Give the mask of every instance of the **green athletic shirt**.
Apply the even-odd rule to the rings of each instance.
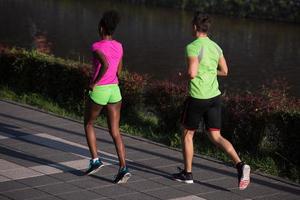
[[[223,54],[222,50],[215,42],[211,40],[207,37],[201,37],[191,42],[193,43],[188,44],[186,48],[186,52],[188,57],[198,57],[199,61],[198,70],[196,77],[189,81],[189,95],[194,98],[201,99],[208,99],[212,98],[221,94],[217,78],[217,70],[219,59]]]

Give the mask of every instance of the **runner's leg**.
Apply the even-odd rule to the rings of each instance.
[[[97,144],[95,132],[94,127],[94,123],[95,121],[102,109],[102,106],[97,104],[96,104],[89,99],[88,99],[85,110],[84,119],[84,127],[87,141],[91,155],[92,159],[98,158],[97,149]]]
[[[192,130],[184,129],[182,137],[182,146],[184,162],[185,170],[187,172],[192,172],[192,163],[194,152],[193,142],[193,138],[195,130]]]
[[[120,168],[126,167],[125,154],[125,148],[122,137],[120,133],[119,126],[120,116],[121,104],[121,100],[120,102],[112,104],[108,104],[107,106],[108,116],[107,120],[108,120],[109,133],[110,133],[113,139],[116,149],[118,155]]]
[[[220,148],[228,154],[230,158],[234,161],[235,165],[241,161],[239,157],[231,143],[228,140],[221,136],[220,131],[221,130],[209,130],[208,132],[208,136],[211,141],[218,147]]]

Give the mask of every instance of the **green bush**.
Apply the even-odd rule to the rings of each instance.
[[[122,99],[123,108],[124,112],[128,113],[132,112],[132,110],[140,109],[142,105],[144,100],[144,94],[145,88],[148,82],[148,77],[132,72],[134,73],[129,73],[128,71],[124,71],[121,76],[120,79],[120,88],[122,92],[123,101]]]
[[[248,92],[244,94],[227,95],[224,99],[224,108],[223,127],[224,135],[229,138],[237,149],[244,154],[252,155],[253,158],[258,157],[268,157],[272,158],[278,167],[280,176],[289,177],[295,180],[299,181],[300,177],[299,171],[300,161],[300,136],[298,132],[300,128],[300,103],[299,99],[288,96],[288,87],[285,80],[275,80],[270,84],[261,88],[255,92]]]
[[[154,81],[147,88],[145,104],[149,107],[148,109],[156,115],[158,119],[158,133],[161,133],[163,139],[166,144],[175,146],[179,146],[180,140],[178,142],[178,135],[180,135],[180,116],[182,112],[183,108],[183,104],[187,94],[186,86],[185,88],[184,85],[178,83],[176,84],[170,81]]]
[[[0,57],[0,71],[1,77],[0,84],[10,86],[16,88],[21,91],[25,91],[42,94],[44,96],[53,100],[63,107],[67,107],[77,113],[82,113],[84,90],[88,83],[88,77],[86,73],[88,71],[89,66],[71,61],[67,61],[34,51],[27,51],[20,49],[14,49],[10,50],[2,50]]]

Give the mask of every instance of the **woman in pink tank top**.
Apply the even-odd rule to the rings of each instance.
[[[109,132],[113,139],[117,152],[120,167],[116,177],[113,183],[125,183],[131,176],[126,165],[125,156],[125,147],[120,132],[119,127],[121,104],[122,99],[118,83],[118,75],[120,74],[122,67],[122,63],[123,49],[121,44],[113,39],[112,36],[119,21],[119,14],[115,11],[109,11],[104,13],[99,23],[99,34],[101,39],[93,44],[91,49],[93,54],[93,74],[89,88],[89,98],[86,104],[86,108],[84,118],[84,125],[86,137],[90,152],[92,157],[88,168],[85,174],[90,175],[98,171],[104,165],[99,157],[98,157],[94,124],[95,121],[104,106],[107,106]]]

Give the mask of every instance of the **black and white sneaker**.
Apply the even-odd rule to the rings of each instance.
[[[94,162],[91,158],[89,165],[89,166],[85,173],[86,175],[90,175],[95,173],[103,167],[104,165],[100,159],[99,159],[95,161]]]
[[[249,165],[248,165],[243,162],[241,162],[236,165],[236,166],[238,173],[238,186],[240,190],[243,190],[247,188],[250,183],[250,173],[251,169]]]
[[[125,168],[120,169],[114,181],[114,183],[118,184],[125,183],[126,183],[131,176],[127,167],[123,167]]]
[[[189,184],[192,184],[193,182],[193,176],[191,172],[189,173],[179,167],[178,166],[179,173],[173,174],[173,179],[177,181],[182,182]]]

